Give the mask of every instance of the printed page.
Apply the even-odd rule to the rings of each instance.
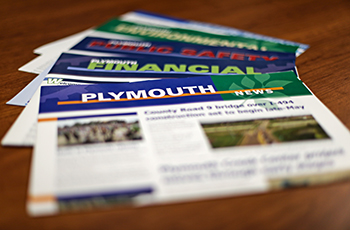
[[[86,210],[86,208],[125,205],[145,205],[257,193],[272,190],[334,182],[349,178],[349,132],[336,118],[304,85],[293,72],[221,77],[217,76],[162,80],[120,84],[79,85],[42,87],[39,116],[38,136],[34,152],[27,211],[32,215],[46,215],[75,210]]]
[[[299,46],[288,45],[264,40],[239,36],[214,34],[193,30],[178,28],[164,27],[156,26],[134,23],[117,19],[113,19],[95,29],[97,31],[119,34],[127,36],[136,36],[150,41],[155,40],[171,41],[184,42],[203,45],[226,47],[230,47],[243,48],[252,50],[269,51],[284,52],[295,53]]]
[[[103,25],[98,27],[94,30],[88,30],[81,33],[77,36],[72,36],[69,38],[61,40],[52,44],[45,45],[44,47],[36,49],[36,51],[42,54],[46,53],[45,58],[39,58],[21,67],[20,70],[37,73],[39,71],[45,69],[48,65],[52,63],[51,60],[62,52],[66,51],[74,45],[73,42],[78,42],[86,36],[98,36],[130,40],[145,40],[150,41],[154,40],[173,41],[213,46],[230,47],[243,48],[251,50],[271,51],[295,53],[300,45],[292,43],[287,44],[274,42],[270,39],[265,40],[255,37],[245,37],[238,35],[216,34],[196,30],[154,26],[129,22],[116,19],[112,19]]]
[[[37,123],[37,117],[39,106],[40,90],[40,86],[34,95],[28,105],[24,107],[24,109],[3,138],[1,142],[2,146],[33,146],[35,142],[36,137]]]
[[[152,25],[161,26],[177,27],[187,29],[197,30],[205,32],[220,34],[245,36],[264,40],[265,39],[284,44],[296,45],[300,46],[297,53],[299,55],[307,49],[308,45],[292,42],[281,39],[270,37],[249,32],[240,30],[234,28],[217,25],[207,23],[192,21],[188,21],[143,11],[134,11],[121,15],[120,18],[125,21],[128,21],[142,24],[147,23]],[[70,36],[44,45],[38,48],[34,51],[36,54],[51,53],[58,50],[58,51],[62,52],[67,50],[83,38],[89,35],[92,29],[90,29]]]
[[[173,27],[196,30],[209,33],[217,34],[221,34],[246,37],[251,38],[260,39],[283,44],[299,46],[297,50],[296,55],[298,56],[307,50],[309,47],[308,45],[290,41],[258,34],[247,31],[241,30],[235,28],[222,26],[220,25],[190,20],[186,20],[167,16],[145,11],[137,10],[121,15],[120,19],[127,21],[144,24],[149,24],[153,25]]]

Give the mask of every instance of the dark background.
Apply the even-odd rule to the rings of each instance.
[[[55,1],[33,0],[24,1],[16,0],[0,0],[0,78],[1,82],[0,95],[0,138],[3,137],[23,108],[4,104],[31,81],[36,75],[17,71],[19,67],[36,57],[32,51],[42,45],[100,24],[113,17],[133,10],[140,9],[182,18],[224,25],[310,45],[310,49],[296,59],[300,77],[314,93],[346,126],[350,129],[350,80],[349,76],[350,72],[350,2],[346,0],[297,0],[289,1],[269,0],[247,0],[243,1],[227,0],[205,0],[201,1],[189,0],[166,1],[160,0],[117,0]],[[0,147],[0,229],[350,229],[350,182],[337,183],[328,185],[294,189],[257,195],[198,201],[140,208],[122,208],[38,218],[31,218],[26,214],[25,207],[32,148]]]

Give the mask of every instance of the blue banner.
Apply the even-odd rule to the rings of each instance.
[[[225,59],[200,59],[173,57],[166,56],[137,54],[121,54],[117,57],[95,56],[88,56],[63,53],[56,62],[49,73],[90,77],[95,77],[140,78],[184,78],[194,76],[219,75],[254,74],[277,72],[295,70],[295,64],[294,60],[277,60],[272,63],[265,61],[249,61]]]
[[[246,75],[208,76],[191,78],[175,79],[167,79],[129,83],[113,84],[76,85],[66,86],[42,86],[41,91],[40,106],[39,113],[53,112],[86,110],[136,107],[144,106],[165,105],[187,103],[232,100],[240,100],[256,98],[277,97],[283,97],[307,95],[311,95],[310,91],[308,90],[292,71],[288,72],[253,75]]]
[[[224,47],[217,47],[178,42],[148,41],[142,41],[113,39],[109,39],[97,37],[87,37],[70,49],[72,50],[77,50],[120,54],[120,53],[141,54],[173,56],[187,58],[221,59],[230,60],[253,61],[264,61],[273,63],[274,61],[283,60],[288,60],[293,62],[295,59],[295,54],[293,53],[276,52],[268,51],[260,51],[244,49]]]

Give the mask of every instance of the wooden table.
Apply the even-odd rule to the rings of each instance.
[[[36,75],[17,71],[18,68],[35,57],[32,51],[39,46],[100,24],[112,17],[137,9],[142,9],[172,16],[230,26],[258,33],[308,44],[312,47],[297,59],[297,65],[301,78],[315,94],[349,129],[350,127],[350,2],[345,0],[304,0],[284,1],[246,0],[241,2],[232,0],[212,1],[180,0],[174,1],[148,0],[150,1],[132,0],[108,1],[104,0],[71,1],[67,0],[53,1],[36,0],[20,1],[15,0],[9,1],[2,0],[0,6],[0,50],[1,54],[0,67],[1,80],[0,101],[1,115],[0,137],[2,138],[21,112],[23,107],[4,105],[10,99],[31,81]],[[124,208],[72,214],[41,218],[31,218],[26,214],[25,205],[32,152],[32,148],[0,147],[0,229],[189,229],[350,229],[350,182],[346,182],[306,188],[301,188],[250,196],[236,197],[140,208]]]

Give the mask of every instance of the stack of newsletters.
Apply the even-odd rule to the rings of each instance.
[[[2,141],[2,145],[34,146],[27,204],[28,213],[33,216],[48,215],[64,212],[124,205],[140,206],[260,193],[273,190],[341,181],[350,178],[350,135],[348,130],[312,93],[300,79],[295,66],[295,58],[306,50],[309,46],[216,25],[173,18],[141,11],[134,11],[111,20],[102,25],[45,45],[33,51],[40,55],[19,70],[40,74],[8,104],[27,106]]]

